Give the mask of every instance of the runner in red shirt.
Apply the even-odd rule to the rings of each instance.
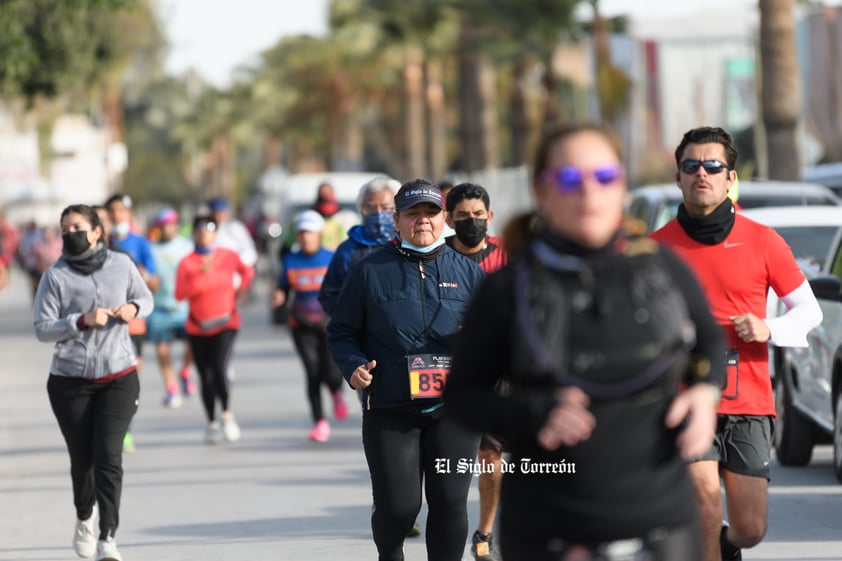
[[[478,264],[487,274],[496,271],[508,263],[508,253],[503,249],[501,239],[487,234],[494,215],[490,207],[490,198],[486,189],[479,185],[470,183],[462,183],[450,189],[446,196],[447,224],[455,231],[454,235],[445,238],[447,245]],[[493,469],[481,473],[478,478],[480,513],[478,527],[472,537],[472,554],[477,561],[495,561],[499,559],[492,537],[492,532],[499,502],[502,477],[503,443],[491,434],[482,434],[477,460],[482,465],[492,465]]]
[[[706,561],[742,559],[740,549],[754,546],[762,540],[767,528],[767,500],[772,429],[775,414],[768,360],[767,342],[779,346],[807,346],[806,334],[821,322],[822,313],[808,283],[786,242],[773,230],[736,213],[728,193],[738,180],[735,169],[737,151],[731,136],[722,128],[702,127],[688,131],[675,151],[677,168],[676,181],[683,194],[683,202],[675,219],[650,236],[675,250],[694,271],[706,294],[713,316],[724,329],[728,348],[726,352],[727,380],[722,390],[717,433],[712,450],[689,465],[699,499]],[[766,318],[766,299],[770,286],[788,307],[787,313],[777,318]],[[724,482],[730,525],[723,523],[720,476]]]

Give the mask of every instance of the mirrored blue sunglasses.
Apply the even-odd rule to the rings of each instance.
[[[612,164],[596,168],[592,170],[587,170],[574,166],[564,166],[555,171],[549,171],[545,173],[550,177],[560,192],[570,193],[578,191],[583,188],[585,180],[589,178],[594,179],[601,187],[607,187],[615,185],[620,178],[624,177],[624,170],[621,164]]]

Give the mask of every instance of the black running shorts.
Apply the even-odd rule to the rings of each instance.
[[[718,418],[717,430],[712,447],[705,455],[693,461],[711,460],[720,462],[720,468],[739,474],[770,479],[770,459],[774,426],[774,418],[770,416],[732,415],[720,414]]]

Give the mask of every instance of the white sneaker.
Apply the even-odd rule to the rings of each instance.
[[[73,541],[74,550],[79,557],[84,558],[89,558],[93,556],[96,551],[96,528],[98,521],[98,507],[95,502],[91,516],[85,520],[77,520]]]
[[[223,421],[223,431],[225,439],[229,442],[235,442],[239,440],[241,436],[241,432],[239,427],[236,421],[232,415],[229,419]]]
[[[168,408],[175,409],[181,407],[182,403],[182,399],[179,393],[170,393],[168,392],[163,400],[163,405]]]
[[[206,444],[214,445],[221,442],[222,436],[219,425],[216,421],[209,423],[206,429],[205,440]]]
[[[112,536],[105,540],[100,540],[97,542],[96,555],[96,561],[122,561],[122,557],[117,549],[116,544]]]

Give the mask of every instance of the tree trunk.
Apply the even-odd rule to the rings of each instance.
[[[282,144],[281,135],[278,131],[269,133],[264,141],[263,160],[263,168],[266,169],[281,164]]]
[[[801,167],[796,136],[796,127],[800,112],[800,96],[798,64],[795,35],[794,0],[759,0],[760,16],[760,40],[762,85],[761,98],[763,122],[766,133],[767,154],[769,165],[768,175],[770,179],[799,180]]]
[[[516,62],[513,68],[512,82],[509,95],[509,123],[511,140],[510,149],[511,165],[518,166],[528,164],[530,151],[530,122],[528,110],[528,86],[526,82],[527,74],[530,64],[526,57],[521,56]]]
[[[425,129],[424,106],[423,71],[423,55],[419,47],[407,47],[406,62],[404,70],[405,100],[406,100],[405,115],[406,163],[406,177],[411,178],[425,177]]]
[[[497,133],[497,121],[495,101],[495,79],[493,67],[481,53],[475,42],[473,29],[463,23],[460,39],[459,76],[460,80],[459,88],[460,128],[461,152],[460,161],[462,170],[472,172],[498,166]]]
[[[441,61],[427,61],[427,105],[428,111],[427,152],[429,157],[428,166],[432,180],[437,181],[441,179],[446,175],[448,165],[447,156],[447,119],[443,84],[442,86],[443,73]]]

